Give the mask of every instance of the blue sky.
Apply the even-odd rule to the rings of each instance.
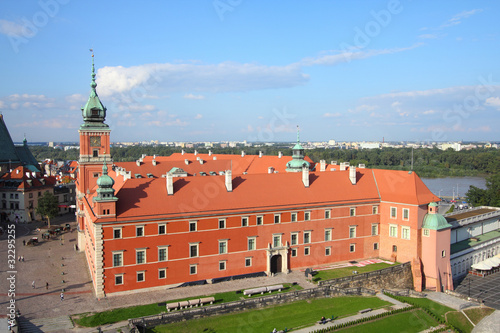
[[[99,97],[108,109],[106,122],[112,129],[112,141],[137,141],[141,140],[186,141],[244,140],[253,141],[294,141],[297,124],[301,126],[301,141],[376,141],[418,140],[427,141],[478,140],[500,141],[500,49],[500,3],[496,1],[268,1],[261,0],[85,1],[68,0],[12,1],[2,0],[0,4],[0,58],[2,77],[0,81],[0,110],[15,141],[21,141],[25,134],[29,141],[77,141],[82,118],[80,108],[85,105],[90,89],[91,47],[94,51]]]

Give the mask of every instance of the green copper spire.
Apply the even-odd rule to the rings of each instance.
[[[304,160],[305,155],[304,153],[304,149],[300,144],[300,140],[299,133],[300,135],[299,127],[297,124],[297,142],[293,148],[292,149],[293,154],[292,156],[292,160],[287,163],[286,166],[286,171],[289,172],[301,172],[303,167],[305,167],[310,168],[310,164],[309,162]]]
[[[85,106],[81,109],[84,122],[80,128],[91,128],[93,127],[98,128],[109,127],[104,122],[106,115],[106,109],[100,100],[97,94],[96,90],[97,84],[95,80],[96,74],[95,75],[94,56],[92,48],[92,69],[91,78],[92,76],[90,87],[91,85],[91,90],[88,101]]]
[[[102,175],[97,179],[98,190],[97,188],[97,197],[94,198],[94,201],[109,200],[114,200],[118,199],[114,196],[114,191],[113,186],[115,182],[114,182],[113,178],[108,175],[108,170],[105,160],[104,162],[102,171]]]

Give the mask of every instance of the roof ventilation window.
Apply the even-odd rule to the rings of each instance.
[[[153,178],[153,174],[151,173],[147,173],[147,178]]]

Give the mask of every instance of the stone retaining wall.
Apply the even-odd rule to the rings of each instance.
[[[281,304],[314,298],[345,296],[350,295],[372,296],[376,295],[376,291],[385,288],[407,289],[413,287],[412,280],[411,266],[409,262],[382,270],[336,279],[321,282],[316,288],[258,297],[248,298],[242,300],[207,306],[170,312],[141,318],[129,319],[129,326],[133,330],[139,327],[145,327],[149,328],[160,325],[204,317],[256,309]]]

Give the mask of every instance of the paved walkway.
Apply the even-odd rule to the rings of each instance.
[[[429,291],[424,291],[429,299],[446,306],[452,308],[456,310],[462,310],[469,307],[478,306],[479,304],[475,302],[468,301],[445,293]]]
[[[498,310],[497,310],[490,315],[477,324],[472,331],[472,333],[496,333],[500,332],[500,311]]]

